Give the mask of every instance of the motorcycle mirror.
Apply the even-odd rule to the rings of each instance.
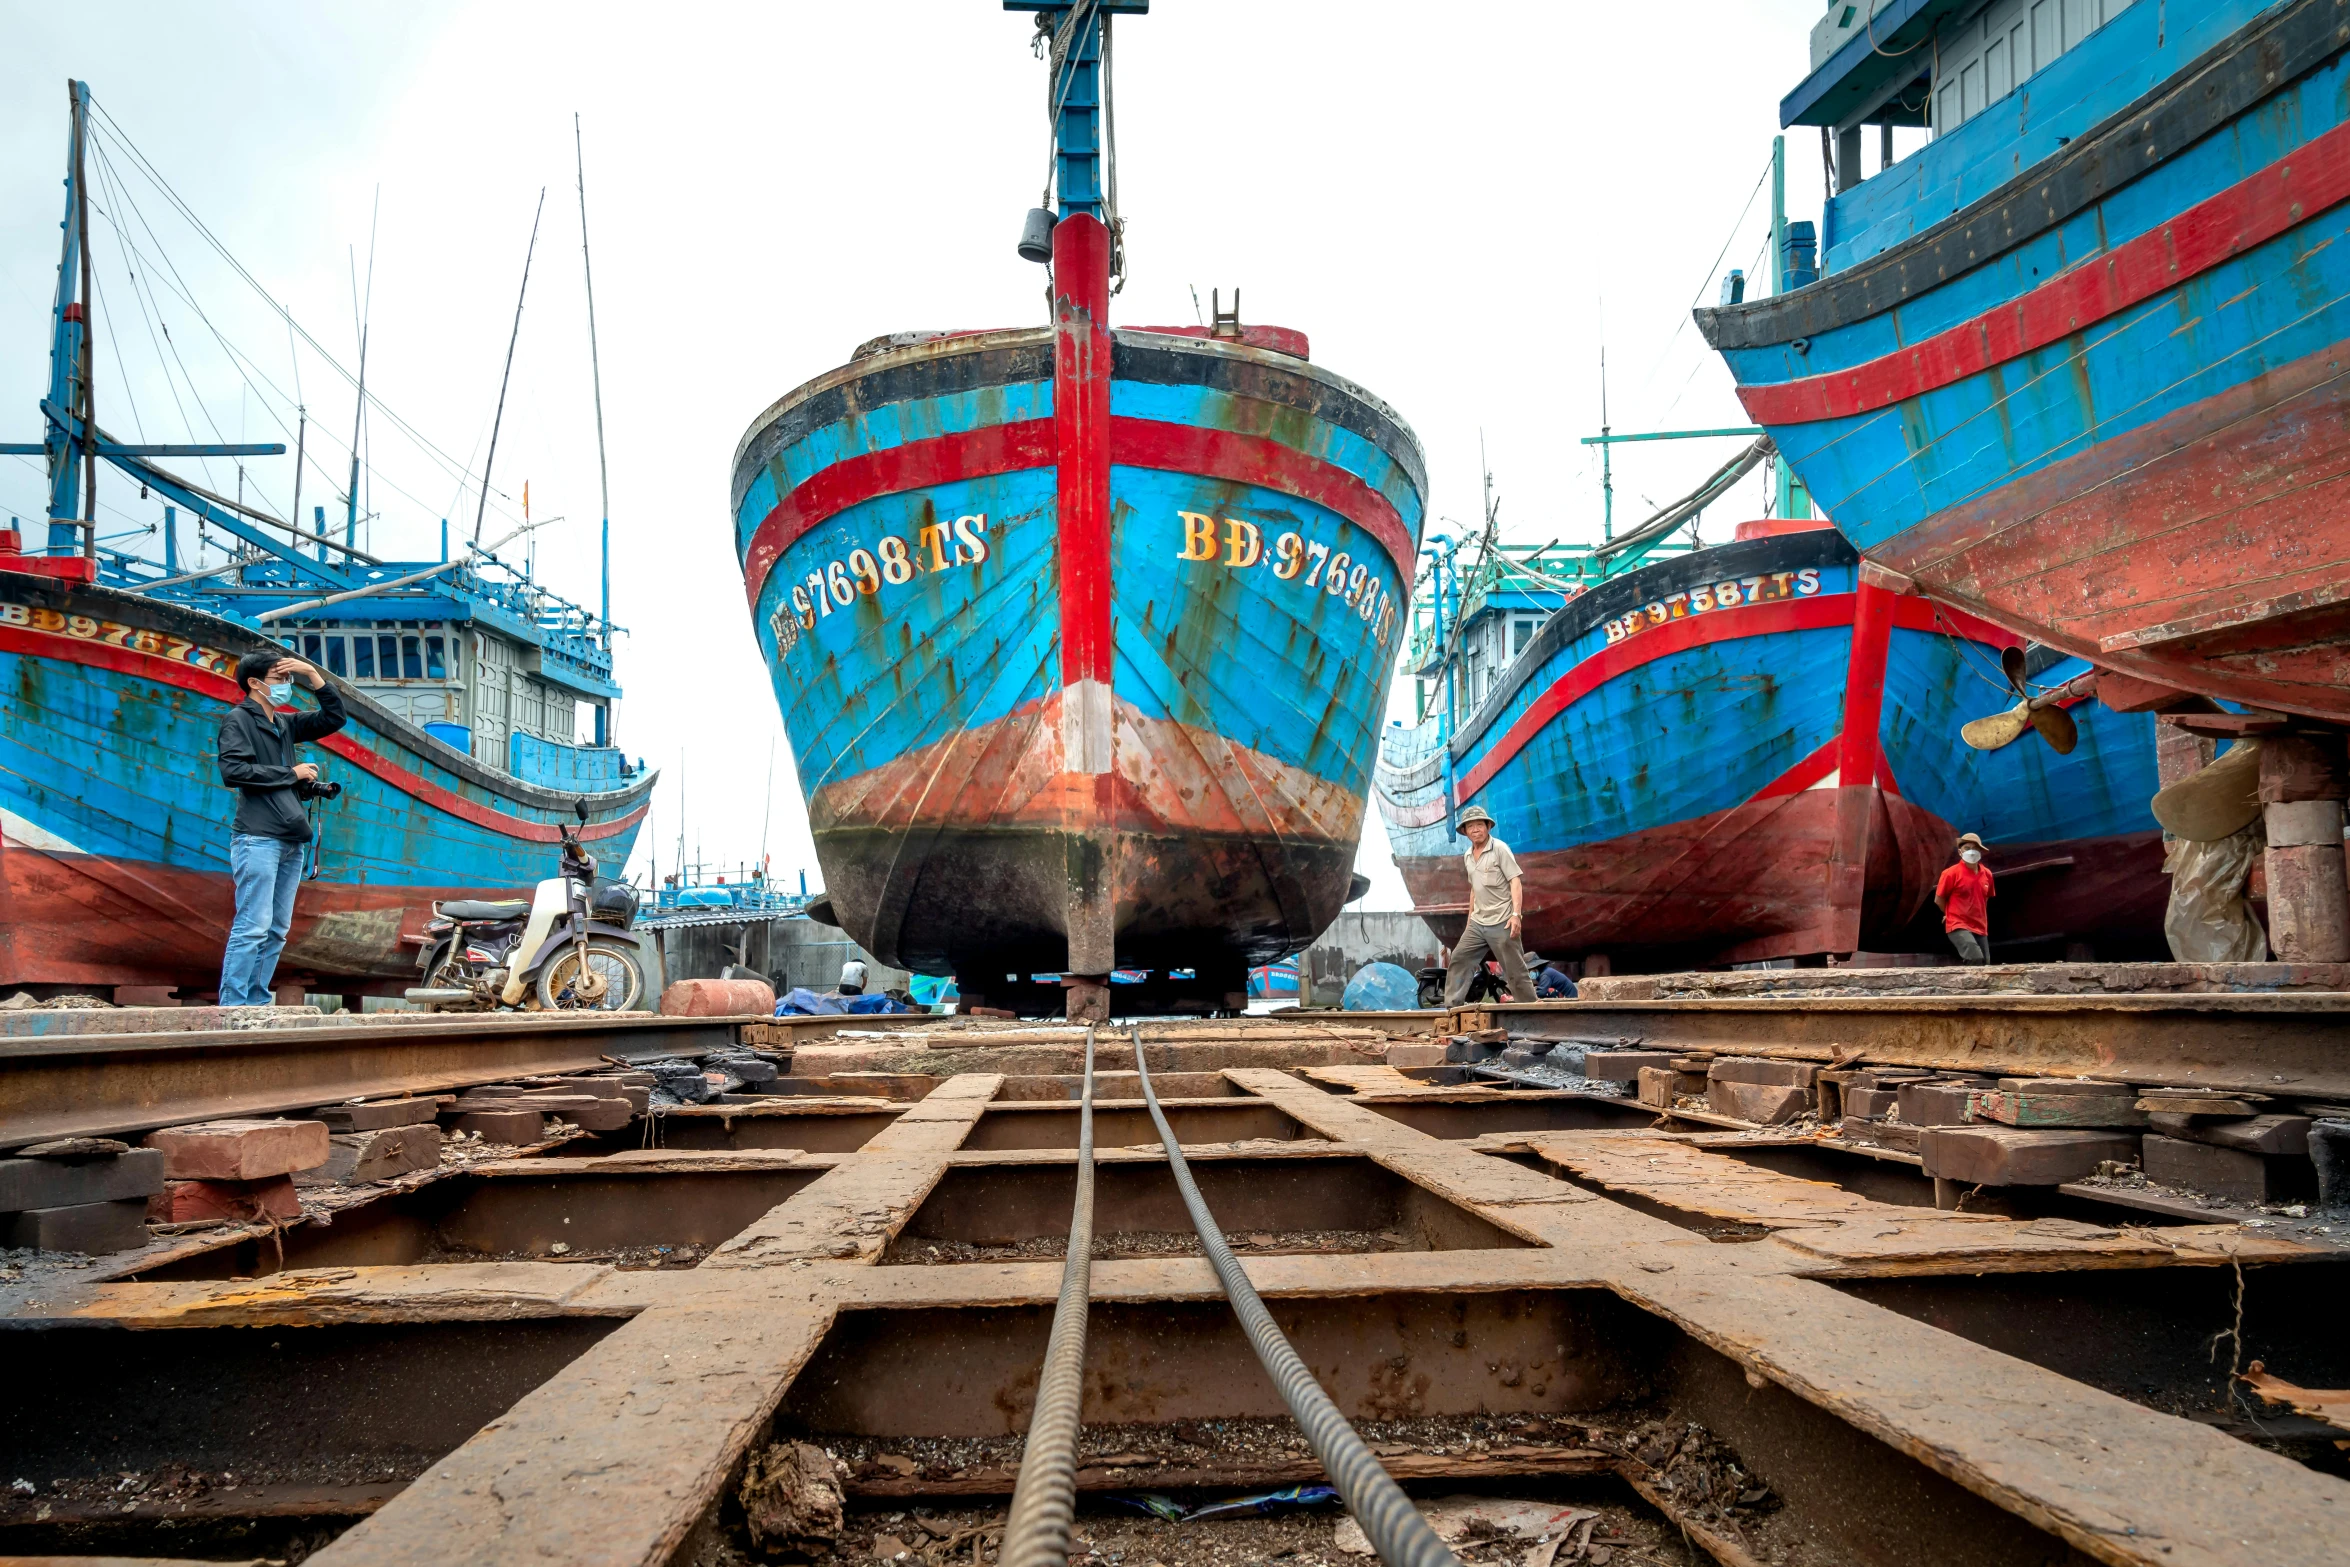
[[[583,799],[575,800],[574,810],[578,820],[582,825],[586,824],[589,818],[588,808]]]

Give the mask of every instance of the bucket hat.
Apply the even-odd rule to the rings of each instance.
[[[1494,818],[1482,806],[1472,805],[1459,815],[1455,826],[1462,827],[1474,822],[1483,822],[1489,825],[1494,825]]]

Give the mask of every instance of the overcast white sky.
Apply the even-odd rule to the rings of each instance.
[[[750,632],[725,514],[732,448],[757,412],[879,331],[1041,322],[1043,273],[1012,250],[1046,168],[1043,69],[1026,46],[1031,21],[988,0],[782,3],[738,6],[147,4],[8,6],[0,90],[0,440],[38,437],[71,75],[229,249],[327,349],[354,363],[351,254],[366,268],[371,203],[381,189],[369,385],[388,407],[462,462],[486,442],[534,201],[548,197],[493,480],[544,517],[539,574],[560,592],[595,601],[597,481],[572,147],[572,113],[584,122],[612,495],[614,615],[622,624],[620,743],[664,769],[647,849],[672,864],[680,825],[708,862],[755,860],[765,839],[780,874],[815,866],[787,744]],[[1192,290],[1243,288],[1246,318],[1307,331],[1316,360],[1390,400],[1425,441],[1437,515],[1475,520],[1482,435],[1512,541],[1597,537],[1598,467],[1575,437],[1597,431],[1602,342],[1617,430],[1743,423],[1727,377],[1686,319],[1723,267],[1755,265],[1767,227],[1767,193],[1736,223],[1767,162],[1777,99],[1801,77],[1818,0],[1692,0],[1670,7],[1543,3],[1443,7],[1372,0],[1166,0],[1117,31],[1120,182],[1132,271],[1114,318],[1129,325],[1193,320]],[[326,450],[304,481],[305,514],[346,462],[353,394],[136,178],[114,150],[122,220],[147,223],[149,319],[110,230],[100,221],[100,419],[155,440],[280,438],[264,378],[290,393],[297,374]],[[454,478],[378,416],[371,441],[376,553],[432,559],[441,515],[470,531]],[[1730,451],[1717,442],[1627,448],[1616,465],[1620,519],[1677,496]],[[1789,141],[1789,209],[1815,217],[1822,185],[1816,132]],[[1407,907],[1374,809],[1359,864],[1376,885],[1364,907]],[[0,457],[0,513],[40,517],[43,480],[31,461]],[[160,506],[102,478],[108,532],[149,525]],[[282,509],[291,457],[253,459],[249,482]],[[241,375],[210,328],[248,359]]]

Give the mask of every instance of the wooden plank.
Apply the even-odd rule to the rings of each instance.
[[[969,1074],[951,1078],[865,1143],[855,1159],[843,1161],[712,1252],[702,1265],[704,1271],[763,1266],[820,1258],[865,1261],[877,1259],[895,1233],[936,1184],[957,1148],[983,1113],[1003,1080],[997,1074]]]
[[[1718,1351],[2099,1560],[2157,1567],[2213,1567],[2331,1560],[2339,1555],[2341,1482],[2208,1428],[2147,1409],[1811,1281],[1759,1267],[1744,1255],[1758,1248],[1683,1241],[1667,1224],[1616,1208],[1600,1213],[1527,1202],[1487,1205],[1458,1162],[1482,1157],[1270,1072],[1229,1075],[1328,1136],[1364,1143],[1384,1166],[1465,1200],[1499,1224],[1505,1213],[1557,1246],[1585,1246],[1616,1234],[1628,1244],[1595,1250],[1614,1258],[1613,1287]],[[1791,1230],[1776,1243],[1789,1249],[1851,1232],[1853,1225]],[[1944,1235],[1997,1227],[1952,1225],[1936,1214]],[[1496,1183],[1514,1196],[1518,1182]]]
[[[2024,1091],[1980,1090],[1968,1095],[1968,1111],[1973,1118],[2020,1128],[2122,1128],[2146,1126],[2148,1117],[2129,1097],[2100,1094],[2033,1093]]]
[[[833,1308],[817,1299],[746,1287],[726,1304],[648,1309],[432,1467],[389,1503],[311,1559],[328,1567],[434,1567],[540,1561],[575,1567],[653,1567],[667,1561],[711,1506],[748,1445],[765,1431],[786,1387],[829,1327]]]

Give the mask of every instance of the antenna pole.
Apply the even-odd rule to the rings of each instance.
[[[575,111],[575,147],[582,232],[583,270],[585,275],[591,360],[591,383],[593,390],[599,458],[599,476],[602,489],[602,507],[600,533],[600,616],[607,653],[611,646],[609,584],[609,489],[600,390],[600,376],[593,299],[592,272],[584,189],[584,160],[579,117]]]
[[[302,471],[306,450],[306,406],[298,406],[297,464],[293,487],[293,500],[291,519],[298,532],[299,526]],[[318,552],[320,560],[325,560],[325,547],[321,545]]]
[[[510,381],[511,367],[519,331],[532,257],[535,253],[535,241],[543,211],[544,191],[542,187],[534,217],[517,304],[488,451],[485,458],[473,541],[478,544],[482,531],[491,474],[504,403]]]
[[[95,487],[98,464],[93,379],[93,301],[85,160],[87,87],[78,82],[72,84],[74,115],[74,175],[79,263],[79,299],[83,326],[79,344],[80,413],[82,424],[82,453],[85,469],[83,517],[86,524],[83,554],[93,559],[96,555]]]
[[[366,288],[366,303],[362,307],[354,286],[354,305],[360,312],[357,393],[354,415],[354,432],[351,445],[350,477],[346,513],[346,546],[355,544],[359,483],[361,430],[365,404],[365,382],[369,328],[372,304],[372,273],[376,250],[377,219],[375,214],[380,207],[380,185],[371,214],[370,266]]]
[[[1607,438],[1610,434],[1604,344],[1600,350],[1600,390],[1602,406],[1602,421],[1601,440],[1603,459],[1603,542],[1612,541],[1612,442]]]

